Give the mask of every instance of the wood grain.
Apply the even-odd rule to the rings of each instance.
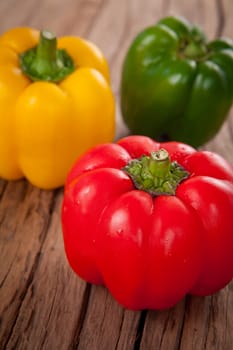
[[[126,350],[171,350],[175,349],[190,350],[231,350],[233,346],[233,283],[215,295],[204,298],[200,298],[188,296],[172,309],[161,312],[157,311],[132,312],[121,307],[104,287],[91,286],[80,279],[72,272],[65,258],[60,220],[60,212],[63,193],[63,189],[52,191],[42,191],[24,181],[10,182],[0,180],[0,349],[33,349]],[[210,39],[217,35],[233,36],[232,18],[233,14],[233,0],[117,0],[69,0],[65,2],[60,0],[25,0],[21,2],[14,0],[0,1],[0,31],[2,32],[12,27],[25,25],[33,27],[50,29],[59,35],[76,35],[84,37],[96,43],[105,54],[110,64],[112,88],[116,99],[117,115],[117,124],[116,139],[127,134],[128,130],[123,123],[119,107],[119,90],[121,66],[130,42],[141,29],[156,22],[162,16],[174,14],[184,16],[202,26]],[[233,146],[233,111],[232,111],[217,136],[202,148],[216,151],[232,162]]]

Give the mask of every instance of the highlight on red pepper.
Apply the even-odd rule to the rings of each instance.
[[[66,183],[61,216],[66,256],[73,270],[83,279],[91,283],[105,285],[117,301],[125,307],[133,310],[148,309],[162,309],[172,307],[188,294],[204,296],[214,293],[225,287],[233,279],[233,167],[220,155],[207,151],[197,151],[189,145],[177,142],[158,143],[145,136],[128,136],[115,143],[102,144],[91,149],[78,159],[69,173]]]
[[[45,189],[52,189],[64,185],[68,171],[77,157],[94,145],[105,142],[112,142],[115,134],[115,103],[110,84],[108,63],[101,51],[92,43],[79,37],[67,36],[58,38],[52,33],[48,31],[40,32],[30,28],[25,27],[11,29],[0,36],[0,177],[10,181],[26,177],[32,184]]]

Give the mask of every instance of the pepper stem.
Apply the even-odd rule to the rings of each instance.
[[[192,42],[190,43],[189,43],[183,51],[184,56],[188,58],[198,59],[203,57],[207,54],[207,50],[205,46]]]
[[[131,160],[123,169],[130,177],[134,184],[137,189],[147,191],[151,196],[166,195],[175,195],[176,189],[180,182],[188,177],[189,173],[182,167],[176,162],[171,162],[168,152],[164,149],[161,149],[156,152],[151,152],[150,156],[146,156],[144,155],[140,158]]]
[[[206,38],[201,30],[197,27],[193,27],[191,31],[190,35],[188,38],[184,38],[184,40],[181,40],[179,50],[180,56],[185,58],[192,59],[197,61],[201,61],[205,59],[209,54],[206,42]]]
[[[57,42],[56,38],[54,34],[48,31],[42,31],[40,34],[40,40],[36,50],[36,56],[33,62],[32,63],[31,68],[38,72],[41,75],[47,75],[52,71],[56,72],[59,68],[56,55]]]
[[[39,42],[37,46],[28,50],[20,55],[20,66],[25,75],[27,75],[32,81],[43,80],[57,82],[63,79],[67,76],[74,71],[75,67],[74,63],[72,59],[65,50],[57,49],[57,40],[55,35],[49,31],[45,30],[40,32],[40,37]]]

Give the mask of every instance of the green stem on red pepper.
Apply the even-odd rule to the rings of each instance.
[[[145,156],[145,155],[140,158],[131,160],[123,169],[130,177],[134,184],[137,189],[147,191],[151,196],[166,195],[175,195],[176,189],[180,182],[188,177],[189,173],[181,166],[175,161],[171,162],[168,152],[164,149],[161,149],[156,152],[151,152],[150,156]]]
[[[37,46],[30,49],[20,55],[20,66],[25,75],[29,77],[32,81],[36,81],[40,80],[47,81],[58,82],[62,80],[75,70],[75,66],[73,61],[70,56],[66,51],[61,49],[57,49],[57,41],[56,37],[53,33],[43,30],[40,34],[40,38],[39,42]]]

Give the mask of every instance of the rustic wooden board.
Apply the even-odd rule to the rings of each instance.
[[[148,311],[136,312],[123,309],[112,297],[104,287],[91,286],[75,276],[69,267],[64,254],[60,217],[63,189],[52,191],[42,191],[29,184],[24,180],[13,182],[0,181],[0,349],[30,349],[130,350],[170,349],[195,350],[210,349],[229,350],[233,349],[233,283],[215,295],[204,298],[200,298],[188,296],[172,309],[163,311]],[[64,1],[46,0],[39,2],[35,0],[25,0],[21,2],[14,0],[2,1],[0,3],[0,32],[12,27],[26,25],[40,29],[47,28],[61,35],[78,35],[92,40],[103,50],[110,64],[113,89],[117,104],[117,127],[116,138],[127,134],[127,129],[122,122],[119,106],[119,94],[120,72],[124,56],[130,42],[141,29],[155,22],[163,16],[170,14],[182,15],[202,26],[210,39],[217,35],[225,35],[233,37],[233,0],[117,0],[70,0]],[[218,152],[231,161],[233,152],[233,110],[218,135],[203,148]]]

